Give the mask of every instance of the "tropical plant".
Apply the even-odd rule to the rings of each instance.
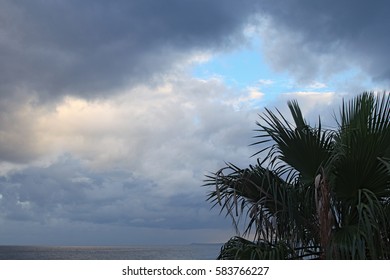
[[[348,101],[343,101],[339,115],[335,117],[338,125],[335,129],[324,129],[319,118],[316,125],[312,126],[305,120],[297,102],[293,101],[287,102],[293,120],[291,124],[280,111],[273,112],[267,108],[260,116],[254,144],[262,147],[254,156],[258,157],[264,155],[262,160],[258,158],[257,163],[246,168],[240,168],[230,163],[218,171],[206,177],[205,186],[212,187],[207,199],[214,206],[220,206],[222,212],[231,217],[238,234],[240,226],[244,228],[243,234],[234,237],[222,246],[218,259],[389,259],[390,255],[390,157],[390,94],[363,93]]]

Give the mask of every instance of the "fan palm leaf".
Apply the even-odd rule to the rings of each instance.
[[[261,145],[260,149],[254,156],[266,155],[262,160],[259,158],[256,165],[242,169],[230,163],[217,172],[207,176],[205,185],[216,188],[209,193],[208,200],[231,217],[238,233],[240,225],[244,223],[244,238],[252,234],[254,242],[236,236],[222,247],[221,258],[280,258],[284,259],[315,258],[370,259],[388,259],[390,254],[390,226],[387,218],[390,212],[390,98],[388,94],[363,93],[352,100],[342,104],[337,129],[331,130],[323,130],[320,117],[316,126],[312,127],[304,118],[297,101],[287,102],[291,115],[291,123],[277,108],[275,113],[268,109],[260,116],[255,145]]]

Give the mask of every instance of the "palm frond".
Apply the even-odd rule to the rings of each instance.
[[[231,217],[238,234],[240,226],[244,226],[243,236],[253,236],[253,242],[238,236],[229,240],[221,250],[220,259],[311,259],[316,258],[351,259],[388,259],[390,254],[390,181],[390,95],[385,94],[364,93],[348,102],[343,102],[338,122],[339,127],[334,130],[323,130],[320,117],[316,126],[312,127],[305,120],[297,101],[288,102],[293,124],[277,109],[275,113],[267,109],[256,124],[258,126],[255,145],[260,145],[260,150],[252,156],[265,156],[262,160],[258,159],[257,164],[243,169],[229,163],[217,172],[207,176],[204,185],[215,188],[209,194],[207,200]]]
[[[365,93],[342,106],[340,128],[335,140],[334,151],[332,155],[332,166],[335,180],[333,183],[337,194],[341,197],[347,197],[356,196],[359,189],[368,189],[381,196],[389,196],[388,176],[386,168],[383,164],[380,159],[386,156],[390,151],[390,95],[386,96],[375,98],[374,94]]]
[[[232,238],[222,246],[220,253],[217,259],[222,260],[281,260],[312,259],[318,259],[321,253],[319,248],[315,246],[301,247],[291,247],[288,241],[280,241],[276,243],[272,243],[264,241],[253,242],[238,236]]]
[[[269,168],[273,169],[280,175],[289,174],[292,181],[299,175],[305,183],[309,183],[313,182],[320,166],[330,158],[332,147],[332,131],[321,130],[321,122],[319,118],[318,128],[311,128],[304,119],[301,111],[297,102],[293,101],[288,104],[295,123],[294,125],[288,122],[286,118],[278,111],[278,116],[266,108],[266,114],[260,117],[262,122],[256,122],[259,129],[255,130],[260,134],[255,137],[262,139],[252,144],[254,145],[263,144],[272,144],[262,149],[254,155],[269,151],[265,158],[270,162]]]

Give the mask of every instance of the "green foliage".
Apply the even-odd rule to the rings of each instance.
[[[253,145],[263,146],[255,155],[266,155],[262,162],[259,158],[256,165],[242,169],[230,163],[215,173],[208,175],[205,181],[206,186],[214,187],[207,199],[212,203],[213,207],[218,206],[231,217],[238,234],[240,226],[244,226],[243,236],[247,238],[252,237],[253,241],[236,236],[226,243],[221,252],[219,259],[313,259],[317,258],[340,259],[388,259],[390,254],[390,226],[387,218],[390,213],[390,99],[388,94],[363,93],[352,100],[342,104],[337,128],[333,130],[322,129],[320,117],[316,126],[312,127],[305,120],[297,102],[292,100],[288,104],[294,123],[290,123],[278,110],[276,114],[266,108],[258,123],[256,141]]]

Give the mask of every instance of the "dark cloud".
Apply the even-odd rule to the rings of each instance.
[[[64,221],[68,223],[86,223],[98,225],[103,224],[107,225],[126,226],[161,229],[188,229],[215,228],[227,223],[222,220],[216,223],[217,213],[210,215],[210,205],[204,201],[203,195],[196,191],[189,193],[185,193],[168,196],[162,195],[164,186],[145,177],[136,177],[129,171],[109,171],[96,173],[83,167],[79,161],[68,156],[64,156],[48,166],[27,168],[20,172],[16,171],[0,178],[0,203],[1,217],[6,221],[33,222],[41,224],[43,228],[52,226],[59,221]],[[194,190],[200,187],[193,185]]]
[[[315,1],[305,0],[278,0],[276,1],[264,1],[262,7],[264,12],[272,18],[272,28],[276,33],[269,32],[264,44],[271,62],[279,69],[288,70],[300,78],[307,75],[313,78],[325,71],[327,75],[349,67],[358,66],[368,75],[375,80],[390,82],[390,60],[388,54],[388,47],[390,43],[390,38],[388,32],[390,25],[388,14],[390,10],[390,2],[383,0],[369,2],[360,0],[356,1],[348,0]],[[279,46],[274,45],[273,40],[277,41]]]
[[[112,89],[153,81],[193,51],[229,49],[242,42],[242,27],[258,13],[270,16],[272,23],[270,30],[265,30],[264,46],[268,51],[270,60],[278,69],[289,70],[300,77],[320,75],[324,72],[330,73],[355,64],[360,65],[373,79],[388,80],[390,72],[387,50],[390,42],[387,30],[390,25],[388,1],[360,1],[342,0],[320,1],[301,0],[251,1],[182,1],[178,0],[160,1],[92,1],[1,1],[0,22],[0,54],[1,58],[0,73],[0,96],[14,94],[18,91],[26,91],[44,97],[74,94],[87,97],[104,95]]]
[[[2,1],[0,16],[0,53],[2,62],[0,68],[0,93],[4,95],[23,90],[38,92],[40,96],[52,96],[66,94],[78,94],[84,96],[98,95],[113,88],[150,81],[153,75],[166,71],[186,55],[196,50],[229,48],[238,42],[242,26],[249,20],[249,16],[253,11],[250,1],[239,2],[233,1],[183,1],[179,0],[159,1],[144,0],[140,1],[73,1]]]

